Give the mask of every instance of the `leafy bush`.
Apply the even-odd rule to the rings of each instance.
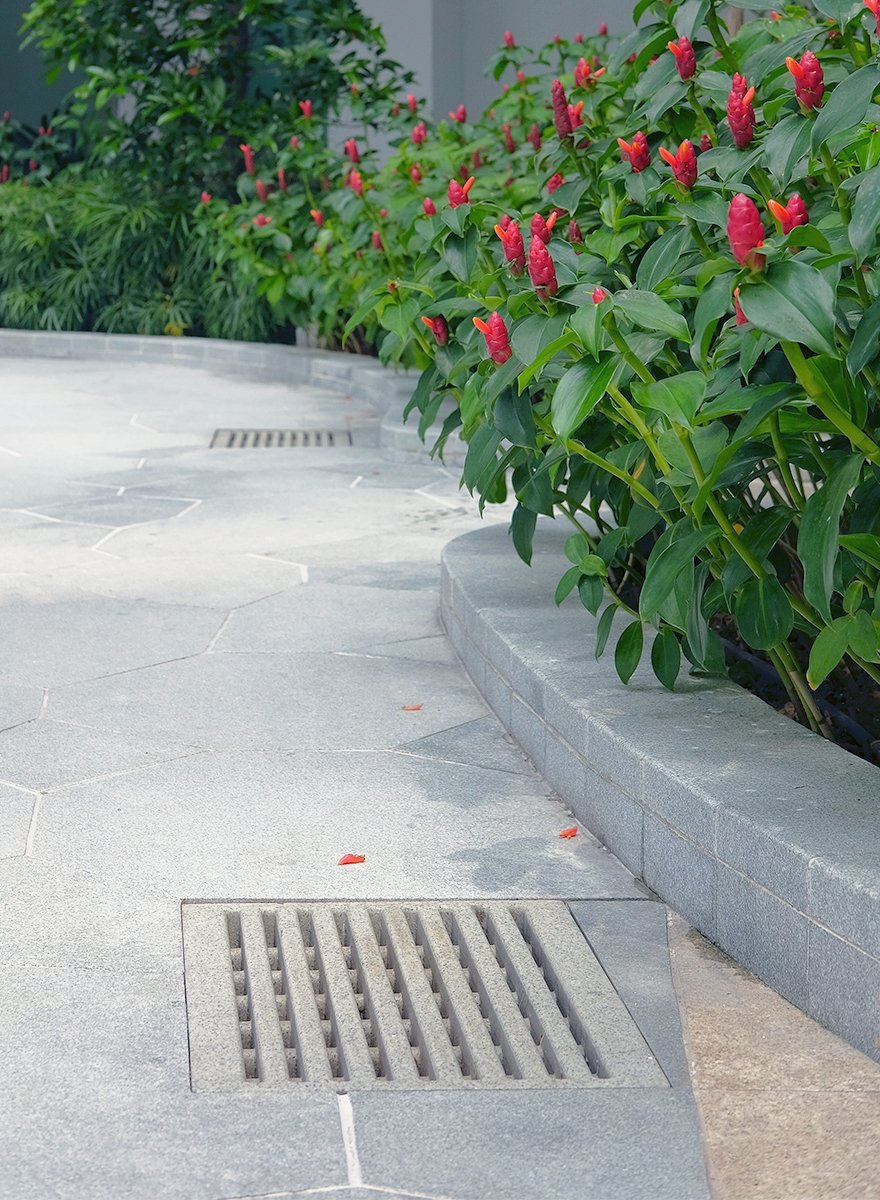
[[[286,144],[298,97],[309,96],[322,114],[321,136],[326,136],[326,121],[341,114],[370,128],[374,111],[386,111],[391,93],[408,83],[409,76],[386,56],[382,30],[348,0],[248,0],[196,6],[188,0],[162,0],[146,6],[115,0],[35,0],[25,17],[26,38],[38,44],[56,73],[67,68],[81,76],[64,108],[35,138],[12,121],[0,125],[0,319],[13,326],[161,333],[191,332],[250,339],[268,337],[280,320],[263,298],[246,287],[233,260],[216,263],[216,241],[198,238],[192,223],[193,196],[206,189],[223,193],[247,131],[262,148]]]
[[[673,688],[684,657],[698,674],[725,670],[718,625],[736,626],[745,644],[769,655],[803,720],[827,733],[815,691],[837,665],[851,677],[880,681],[880,446],[877,441],[880,310],[876,270],[880,183],[875,20],[854,4],[822,0],[820,18],[799,7],[753,19],[731,38],[712,0],[639,0],[636,28],[613,48],[602,34],[585,42],[555,41],[535,59],[508,36],[489,70],[517,74],[485,116],[471,125],[462,110],[433,126],[412,101],[390,118],[401,125],[395,153],[381,169],[359,141],[335,161],[304,118],[282,159],[266,150],[239,178],[239,203],[206,202],[198,208],[203,229],[289,320],[317,322],[329,338],[352,332],[376,344],[380,357],[424,368],[413,402],[427,430],[445,399],[456,404],[439,443],[458,425],[469,445],[463,481],[486,504],[516,495],[511,531],[515,549],[528,563],[538,514],[563,518],[572,528],[556,601],[575,593],[598,621],[600,654],[619,609],[628,619],[614,651],[618,674],[628,682],[644,651],[644,629],[655,630],[650,659],[661,682]],[[284,167],[287,190],[265,190],[278,165]]]

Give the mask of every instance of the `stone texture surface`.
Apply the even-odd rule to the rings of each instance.
[[[683,677],[670,695],[653,677],[645,655],[628,688],[618,682],[611,654],[595,661],[595,623],[575,606],[556,609],[545,581],[559,568],[564,532],[545,523],[538,529],[531,572],[522,571],[501,528],[482,530],[456,540],[444,550],[441,615],[458,654],[491,707],[576,814],[623,863],[706,934],[794,1002],[880,1061],[880,996],[874,987],[880,958],[880,771],[781,716],[739,687]],[[834,958],[852,969],[833,970]],[[807,948],[815,935],[815,957]]]

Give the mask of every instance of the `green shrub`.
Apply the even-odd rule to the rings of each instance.
[[[537,515],[555,516],[572,526],[557,601],[573,594],[599,619],[600,653],[619,609],[628,619],[614,652],[618,673],[627,682],[643,654],[645,627],[656,630],[650,657],[659,679],[673,688],[684,657],[698,674],[725,670],[718,622],[736,625],[744,642],[769,656],[805,721],[826,729],[814,692],[836,666],[880,683],[880,446],[877,441],[880,312],[876,237],[880,206],[875,18],[855,5],[822,4],[829,20],[797,7],[751,21],[730,38],[713,2],[640,0],[635,29],[613,48],[602,35],[583,44],[558,41],[533,57],[509,40],[489,66],[496,76],[519,72],[486,115],[473,125],[457,113],[421,133],[406,107],[396,153],[382,169],[365,152],[353,190],[349,160],[335,161],[300,122],[299,186],[260,197],[254,181],[281,163],[267,148],[239,182],[240,202],[201,205],[199,219],[277,309],[296,321],[316,320],[329,338],[357,330],[382,356],[425,368],[413,400],[426,430],[445,399],[457,405],[440,441],[459,425],[469,445],[463,481],[486,504],[515,494],[512,544],[528,562]]]

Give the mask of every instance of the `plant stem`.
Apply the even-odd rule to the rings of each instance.
[[[770,432],[776,460],[780,473],[788,493],[789,500],[799,512],[803,510],[805,502],[803,497],[795,482],[787,452],[781,437],[778,412],[773,412],[769,419]]]
[[[853,447],[859,450],[875,464],[880,465],[880,446],[855,424],[847,414],[829,397],[825,393],[813,373],[799,345],[791,342],[781,342],[780,345],[806,395],[841,433],[849,439]]]

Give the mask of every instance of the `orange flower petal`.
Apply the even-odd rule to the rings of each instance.
[[[343,866],[348,865],[352,865],[364,863],[366,860],[364,855],[348,853],[342,856],[337,865]]]
[[[572,838],[576,836],[578,832],[578,827],[574,826],[561,831],[559,836],[562,838],[568,839]]]

